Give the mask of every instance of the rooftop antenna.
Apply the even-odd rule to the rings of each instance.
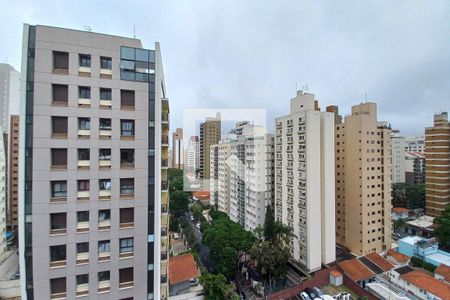
[[[92,32],[92,30],[90,26],[84,25],[83,27],[84,31],[88,32]]]
[[[365,101],[367,104],[368,99],[367,92],[365,92]]]
[[[306,84],[302,86],[302,91],[305,92],[309,91],[309,87],[308,84]]]
[[[136,39],[136,33],[135,24],[133,24],[133,38]]]

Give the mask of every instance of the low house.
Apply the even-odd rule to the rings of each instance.
[[[206,191],[196,191],[192,193],[193,200],[195,201],[199,201],[203,204],[208,204],[210,200],[210,192]]]
[[[439,249],[437,241],[434,239],[426,239],[422,237],[416,236],[410,236],[400,239],[398,242],[399,245],[398,250],[401,253],[410,256],[416,256],[422,258],[426,262],[432,264],[437,267],[441,264],[450,265],[450,253],[440,250]]]
[[[376,252],[372,252],[358,259],[362,262],[370,269],[375,273],[378,274],[384,273],[394,268],[394,265],[388,261]]]
[[[399,207],[393,207],[391,213],[391,219],[394,221],[396,221],[400,219],[407,219],[409,216],[409,211],[407,208]]]
[[[422,299],[443,300],[450,299],[450,285],[446,283],[436,279],[422,272],[414,270],[408,266],[404,266],[399,268],[391,270],[389,275],[392,283],[404,290]]]
[[[410,260],[410,257],[401,253],[400,253],[393,249],[389,249],[386,255],[386,260],[387,260],[397,266],[402,266],[408,264]]]
[[[436,269],[434,273],[434,277],[439,280],[443,281],[450,284],[450,266],[448,266],[444,264],[440,264],[438,268]]]
[[[365,289],[367,283],[373,281],[376,274],[367,267],[358,259],[354,258],[349,260],[343,261],[338,263],[339,268],[352,280],[359,285]]]
[[[432,237],[434,230],[434,217],[424,215],[419,217],[414,220],[407,221],[406,224],[406,233],[412,236]]]
[[[192,254],[188,253],[177,256],[170,257],[169,262],[169,295],[172,296],[188,293],[192,292],[192,288],[198,286],[198,282],[199,272],[194,258]]]

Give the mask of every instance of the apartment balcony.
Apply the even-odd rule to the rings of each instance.
[[[89,200],[90,196],[90,191],[78,191],[77,194],[77,200],[80,201],[84,201]]]
[[[161,120],[162,124],[168,124],[169,122],[169,113],[165,113],[163,112],[161,116]]]
[[[108,218],[107,220],[100,220],[98,224],[98,230],[109,230],[111,226],[111,222]]]
[[[78,129],[78,137],[81,138],[86,138],[86,139],[90,138],[90,130],[88,129]]]
[[[107,109],[111,109],[112,107],[112,101],[110,100],[100,100],[100,104],[99,102],[100,108]]]
[[[161,181],[161,191],[167,191],[168,189],[168,182],[166,181]]]
[[[110,251],[101,251],[103,252],[99,252],[98,257],[98,261],[109,261],[110,259]]]
[[[80,284],[76,286],[76,296],[87,296],[89,293],[89,284]]]
[[[89,263],[89,252],[84,252],[82,253],[77,253],[76,258],[76,264],[85,264]]]
[[[110,159],[106,159],[104,160],[100,159],[99,162],[99,167],[102,168],[110,168],[111,166],[111,161]]]
[[[91,99],[85,98],[79,98],[78,101],[78,105],[81,106],[90,107],[91,105]]]
[[[306,208],[306,200],[301,200],[300,198],[298,206],[300,208]]]
[[[168,159],[162,159],[161,162],[161,167],[166,169],[167,168],[169,167],[169,163]]]
[[[166,135],[162,135],[161,138],[161,142],[162,146],[168,146],[169,142],[169,137]]]
[[[110,199],[111,197],[111,190],[109,189],[104,189],[99,191],[99,199],[104,200]]]
[[[169,108],[169,99],[167,98],[162,98],[162,100],[161,98],[162,108],[168,110]]]
[[[77,232],[88,232],[89,230],[89,221],[85,221],[81,222],[77,222]]]
[[[277,128],[282,128],[282,122],[278,122],[276,125]]]
[[[89,169],[90,167],[90,160],[78,160],[77,164],[78,168],[83,169]]]
[[[98,291],[99,293],[106,292],[110,291],[110,281],[108,280],[102,280],[104,281],[99,281],[98,286]]]
[[[112,130],[110,129],[100,129],[99,131],[99,135],[100,139],[111,139],[112,134]]]

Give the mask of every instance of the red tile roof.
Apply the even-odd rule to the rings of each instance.
[[[374,252],[367,254],[365,257],[367,258],[374,263],[379,267],[385,272],[394,268],[394,265],[393,265],[388,261],[381,256],[375,252]]]
[[[438,268],[434,272],[442,276],[443,276],[445,281],[450,282],[450,266],[448,266],[444,264],[440,264]]]
[[[392,211],[397,213],[401,213],[408,212],[410,211],[406,208],[400,207],[395,207],[391,209],[393,210]]]
[[[170,285],[175,284],[195,278],[199,276],[196,263],[192,254],[189,253],[181,255],[172,257],[169,258],[169,281]]]
[[[354,281],[359,281],[371,278],[371,277],[375,276],[375,273],[374,273],[356,258],[353,259],[340,262],[339,261],[338,265],[346,274],[348,276]]]
[[[200,191],[196,191],[198,192],[193,192],[192,195],[194,197],[197,199],[202,200],[206,200],[210,199],[210,192]]]
[[[400,276],[402,278],[406,281],[420,288],[429,292],[430,293],[443,299],[450,299],[450,285],[444,282],[438,280],[422,272],[418,271],[413,271]]]
[[[395,259],[398,263],[405,263],[409,261],[410,257],[401,253],[398,252],[393,249],[390,249],[388,252],[388,256],[390,256]]]
[[[333,269],[330,273],[332,276],[337,277],[341,277],[342,275],[342,273],[338,271],[334,270]]]

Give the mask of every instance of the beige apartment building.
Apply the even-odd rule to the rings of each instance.
[[[166,94],[160,46],[157,42],[151,50],[144,49],[139,39],[45,26],[25,24],[23,33],[22,86],[20,122],[19,179],[19,234],[22,299],[112,299],[168,299],[168,187],[167,178],[169,139],[169,104]]]
[[[200,153],[199,174],[200,178],[205,179],[210,179],[210,146],[216,144],[220,141],[221,137],[221,118],[220,113],[216,113],[216,117],[210,117],[206,118],[205,122],[200,124]]]
[[[275,216],[277,220],[292,228],[295,236],[291,239],[290,246],[292,258],[310,272],[319,270],[323,264],[335,262],[335,178],[334,155],[335,151],[334,134],[334,113],[321,112],[314,94],[298,91],[296,96],[291,100],[290,113],[275,120],[275,192]]]
[[[345,117],[345,121],[341,123],[337,122],[335,126],[336,142],[335,167],[336,173],[336,241],[348,248],[355,254],[363,255],[374,251],[378,252],[391,248],[391,160],[390,156],[391,142],[391,130],[387,122],[377,122],[377,103],[369,102],[353,106],[350,115]],[[327,111],[338,113],[337,107],[328,107]]]
[[[435,217],[439,216],[442,212],[450,203],[450,125],[447,112],[434,115],[434,123],[432,127],[427,127],[425,131],[425,155],[426,157],[425,164],[426,200],[426,214]]]
[[[17,235],[18,223],[18,193],[19,173],[18,175],[19,167],[19,119],[20,119],[18,115],[11,115],[10,118],[9,136],[8,153],[8,220],[8,224],[10,224],[15,235]]]

